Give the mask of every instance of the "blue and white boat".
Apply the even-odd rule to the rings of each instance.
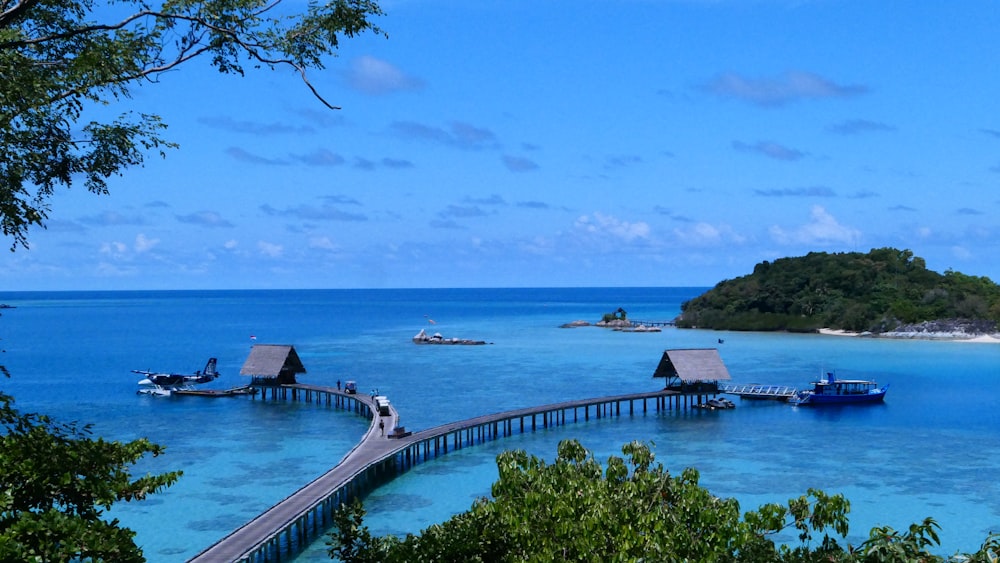
[[[889,385],[879,388],[875,380],[839,379],[831,372],[823,380],[812,382],[813,389],[799,391],[788,399],[788,402],[794,405],[838,405],[882,403]]]

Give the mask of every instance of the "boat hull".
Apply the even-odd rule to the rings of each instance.
[[[883,403],[886,392],[884,388],[864,394],[844,395],[828,395],[822,394],[806,393],[790,398],[789,402],[796,405],[837,405],[868,404]]]

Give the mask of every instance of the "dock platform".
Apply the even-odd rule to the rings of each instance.
[[[795,395],[799,391],[795,388],[787,386],[754,384],[730,384],[726,385],[720,385],[719,391],[722,393],[736,395],[742,399],[759,400],[771,400],[786,401]]]
[[[179,395],[208,397],[212,398],[223,397],[229,397],[243,395],[253,395],[258,391],[250,385],[245,386],[235,387],[228,389],[177,389],[172,391],[172,394]]]

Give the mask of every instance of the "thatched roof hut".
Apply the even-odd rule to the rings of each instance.
[[[715,384],[721,380],[732,380],[716,348],[710,349],[678,349],[665,351],[653,376],[666,378],[666,387],[679,386],[686,384],[710,383]]]
[[[253,385],[269,385],[292,384],[296,383],[295,374],[307,372],[292,345],[283,345],[257,344],[252,347],[250,354],[240,371],[241,375],[253,377]]]

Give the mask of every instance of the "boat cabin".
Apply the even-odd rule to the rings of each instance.
[[[685,393],[718,393],[720,380],[728,381],[732,379],[716,348],[710,349],[677,349],[664,351],[653,378],[662,377],[666,380],[665,389],[672,389]]]
[[[307,372],[292,345],[283,345],[257,344],[252,347],[250,354],[240,371],[240,375],[252,377],[251,386],[275,386],[296,383],[296,374]]]
[[[857,395],[867,395],[876,389],[877,384],[875,381],[861,380],[847,380],[837,379],[831,371],[824,380],[814,382],[813,394],[818,395],[834,396]]]

